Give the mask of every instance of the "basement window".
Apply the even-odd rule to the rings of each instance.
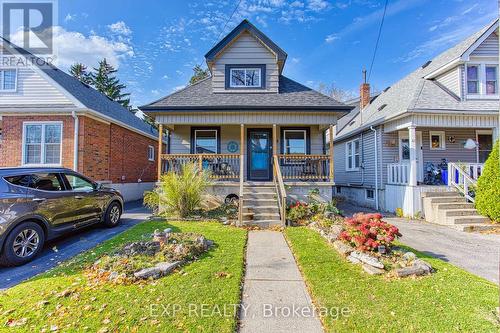
[[[372,189],[366,189],[365,191],[365,195],[367,200],[374,200],[375,196],[374,195],[374,190]]]

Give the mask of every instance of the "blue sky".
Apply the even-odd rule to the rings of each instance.
[[[119,77],[128,87],[135,105],[145,104],[168,94],[182,87],[188,82],[195,64],[205,64],[204,55],[215,43],[219,35],[224,36],[246,17],[289,54],[284,74],[289,77],[314,88],[321,83],[332,84],[347,90],[358,91],[363,67],[369,68],[385,0],[242,0],[236,13],[221,33],[224,25],[239,0],[165,1],[143,0],[139,1],[109,0],[59,0],[59,18],[56,39],[59,46],[59,64],[64,70],[75,60],[94,67],[99,58],[106,57],[119,68]],[[390,0],[377,56],[370,81],[375,89],[384,89],[442,51],[457,43],[495,18],[497,13],[496,0]]]

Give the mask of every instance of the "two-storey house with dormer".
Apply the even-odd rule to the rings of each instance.
[[[331,200],[334,171],[332,140],[324,134],[336,124],[338,119],[353,108],[313,90],[282,75],[287,55],[281,48],[248,21],[244,20],[205,55],[205,59],[212,76],[143,107],[142,111],[154,118],[163,128],[167,128],[170,136],[168,149],[160,154],[158,172],[176,171],[187,162],[199,163],[200,168],[208,170],[215,181],[212,187],[215,193],[223,198],[240,200],[240,223],[251,223],[263,226],[284,223],[286,201],[301,199],[312,189],[327,201]]]
[[[474,187],[483,165],[499,135],[499,58],[498,19],[457,45],[442,53],[376,96],[370,96],[370,87],[366,82],[361,85],[359,100],[354,101],[356,108],[340,120],[335,127],[334,149],[335,163],[335,194],[364,205],[395,212],[399,207],[406,216],[424,215],[428,221],[464,226],[487,221],[484,217],[478,216],[474,208]],[[441,179],[435,179],[436,172],[441,173]]]

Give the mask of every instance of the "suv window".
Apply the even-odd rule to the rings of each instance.
[[[74,174],[64,174],[67,180],[70,187],[73,191],[90,191],[94,189],[94,184],[90,181],[84,178]]]
[[[64,189],[57,174],[55,173],[36,173],[38,174],[21,175],[5,177],[5,178],[9,183],[20,186],[46,191],[61,191]]]

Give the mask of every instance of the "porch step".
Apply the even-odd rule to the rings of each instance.
[[[254,183],[248,182],[244,184],[243,194],[243,225],[248,226],[257,226],[261,228],[267,228],[272,226],[281,224],[280,212],[279,210],[276,189],[273,183]]]
[[[268,206],[273,205],[271,206],[276,206],[279,204],[278,203],[277,199],[246,199],[246,197],[243,197],[243,207],[253,207]]]
[[[435,207],[437,209],[474,209],[474,205],[473,203],[463,202],[465,203],[461,203],[457,202],[459,203],[442,203],[434,204],[433,207]]]
[[[279,215],[279,208],[276,206],[248,206],[244,205],[243,208],[245,209],[243,210],[253,214],[264,213],[273,213],[277,212]],[[257,209],[252,209],[255,207]]]
[[[451,226],[452,227],[457,230],[467,232],[476,232],[483,231],[496,230],[500,230],[500,225],[496,224],[488,223],[475,223],[473,224],[459,224]]]
[[[276,193],[270,193],[252,192],[246,192],[248,193],[244,193],[244,198],[247,199],[251,200],[256,199],[268,200],[271,199],[276,199]]]
[[[460,196],[455,193],[452,193],[455,195],[451,196],[431,197],[425,197],[424,200],[426,200],[430,201],[431,204],[440,203],[449,203],[462,202],[466,202],[466,200],[464,197]]]
[[[269,228],[275,226],[277,226],[281,224],[281,221],[279,220],[262,220],[258,221],[244,222],[244,226],[254,226],[259,227],[264,229]]]
[[[448,224],[472,224],[487,223],[491,221],[486,217],[480,216],[481,215],[476,215],[474,216],[461,216],[449,217],[448,216],[447,221],[453,222]]]
[[[453,191],[441,191],[437,192],[424,192],[421,194],[422,198],[426,198],[445,197],[455,197],[457,196],[457,192]]]

